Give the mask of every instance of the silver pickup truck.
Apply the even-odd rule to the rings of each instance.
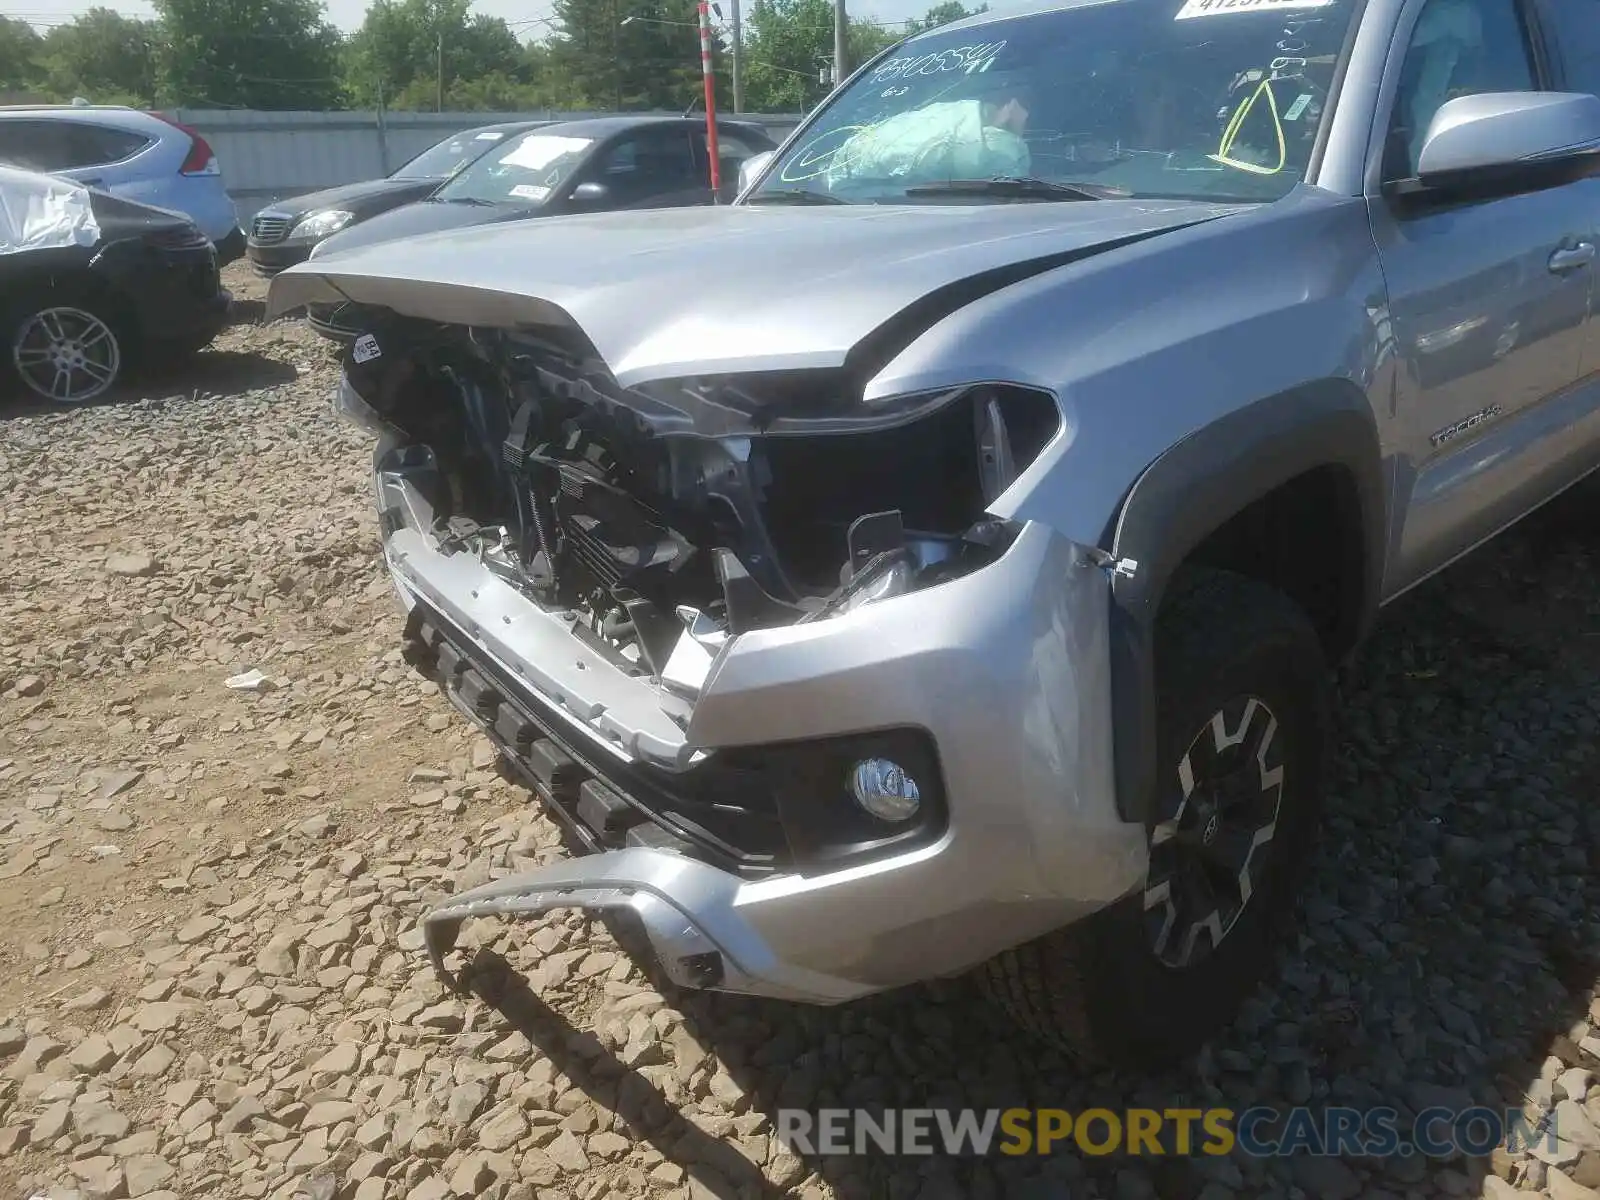
[[[679,984],[826,1004],[973,968],[1016,1020],[1088,1060],[1148,1060],[1186,1053],[1220,1027],[1266,970],[1313,838],[1331,735],[1329,674],[1389,602],[1599,466],[1600,0],[1089,0],[985,14],[908,39],[861,66],[774,154],[746,162],[740,199],[720,208],[583,215],[436,235],[319,258],[274,280],[275,309],[348,299],[371,314],[348,356],[338,404],[379,434],[374,477],[384,548],[415,650],[542,797],[582,854],[454,897],[427,917],[429,948],[445,977],[465,918],[573,907],[611,913],[640,934]]]

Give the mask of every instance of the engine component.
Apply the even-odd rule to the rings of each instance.
[[[663,393],[621,390],[590,350],[523,332],[389,323],[383,328],[384,345],[409,349],[351,368],[347,384],[365,415],[433,457],[439,482],[431,519],[441,548],[468,551],[542,605],[571,614],[574,632],[631,674],[647,673],[680,695],[696,695],[725,639],[756,629],[823,619],[951,578],[991,560],[1003,549],[1009,528],[982,515],[1061,426],[1059,407],[1044,393],[996,384],[920,396],[893,422],[884,410],[859,427],[845,422],[837,372],[693,382],[701,408],[738,397],[748,409],[764,388],[789,415],[758,433],[711,432],[667,403]]]

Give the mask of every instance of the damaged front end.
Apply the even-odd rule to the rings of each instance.
[[[366,336],[346,371],[344,406],[396,434],[391,470],[429,503],[432,539],[441,551],[468,554],[542,608],[570,615],[576,633],[619,668],[693,701],[725,640],[751,630],[818,621],[969,573],[1002,553],[1013,531],[983,511],[1060,429],[1060,410],[1046,393],[1007,385],[984,385],[863,404],[842,369],[671,381],[622,390],[574,338],[396,322]]]
[[[424,921],[438,970],[467,917],[577,907],[630,914],[678,982],[829,1002],[916,976],[913,963],[853,964],[843,980],[825,950],[784,957],[745,922],[756,918],[742,887],[865,871],[934,854],[949,830],[946,772],[924,695],[984,647],[937,648],[943,609],[905,610],[905,626],[875,614],[970,578],[1008,554],[1022,528],[985,512],[1061,429],[1061,411],[1050,394],[1009,385],[981,385],[866,404],[845,370],[659,381],[626,390],[571,330],[450,327],[397,316],[377,324],[350,347],[339,402],[347,416],[381,432],[376,480],[386,559],[408,610],[412,651],[429,662],[457,706],[485,729],[580,850],[600,854],[456,896]],[[737,647],[780,635],[796,644],[721,690],[717,679]],[[1009,592],[1005,603],[952,593],[952,609],[1037,605],[1030,580],[989,584]],[[871,640],[870,650],[813,643],[817,677],[808,682],[805,640],[840,629]],[[874,709],[855,680],[869,678],[894,698]],[[1054,903],[1024,923],[1046,929],[1062,918]],[[1043,532],[1037,554],[1061,556],[1065,543]],[[875,713],[833,727],[826,711]],[[1114,895],[1119,881],[1085,885]]]

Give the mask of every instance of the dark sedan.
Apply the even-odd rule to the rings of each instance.
[[[323,238],[426,196],[465,167],[518,134],[550,123],[546,121],[523,121],[482,126],[453,133],[384,178],[330,188],[279,201],[258,212],[251,222],[247,240],[247,256],[258,273],[268,276],[305,259]]]
[[[363,246],[448,229],[568,213],[640,208],[679,207],[712,203],[707,132],[704,118],[664,117],[603,117],[548,125],[513,137],[464,168],[425,199],[399,207],[328,238],[315,249],[316,258]],[[773,149],[776,144],[759,125],[733,121],[717,121],[721,200],[730,200],[736,192],[739,164],[750,155]],[[347,305],[313,307],[307,315],[314,329],[332,339],[347,340],[358,333]]]
[[[109,389],[130,365],[173,361],[203,349],[226,324],[231,297],[221,286],[214,247],[188,217],[91,190],[66,179],[0,167],[0,375],[53,402],[74,403],[93,399]]]

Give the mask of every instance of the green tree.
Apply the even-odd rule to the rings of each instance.
[[[97,103],[123,103],[146,108],[156,104],[159,34],[154,22],[128,17],[105,7],[95,7],[67,24],[52,29],[44,40],[42,58],[51,91],[64,98],[79,94]]]
[[[30,24],[22,20],[0,16],[0,93],[21,93],[38,85],[41,79],[42,72],[39,60],[43,41]]]
[[[378,0],[368,10],[361,28],[350,38],[345,51],[346,84],[353,103],[360,107],[376,107],[380,91],[390,107],[432,110],[436,106],[440,89],[439,66],[442,51],[444,100],[449,108],[479,107],[492,96],[498,104],[510,103],[530,80],[525,51],[503,19],[470,13],[470,0]]]
[[[607,110],[674,110],[689,107],[702,92],[696,0],[556,0],[553,8],[559,31],[550,39],[548,57],[551,68],[567,78],[572,99],[583,107]],[[718,102],[726,93],[726,59],[719,42],[714,52],[718,66]]]
[[[328,23],[321,0],[155,0],[165,42],[159,57],[158,82],[161,102],[174,106],[251,108],[265,110],[341,108],[343,98],[338,71],[341,40],[337,30]]]
[[[807,110],[830,90],[824,74],[831,69],[833,54],[833,6],[830,0],[757,0],[749,18],[745,52],[745,104],[751,111],[796,112]],[[867,22],[851,21],[847,33],[847,47],[853,64],[859,64],[903,36],[898,32]]]
[[[553,42],[547,39],[530,42],[524,48],[525,71],[529,82],[525,92],[526,99],[521,107],[532,109],[545,108],[560,110],[582,109],[586,102],[561,59]]]
[[[907,36],[933,29],[966,17],[989,11],[989,3],[981,3],[974,8],[967,8],[958,0],[946,0],[930,8],[922,18],[907,21],[905,32]]]

